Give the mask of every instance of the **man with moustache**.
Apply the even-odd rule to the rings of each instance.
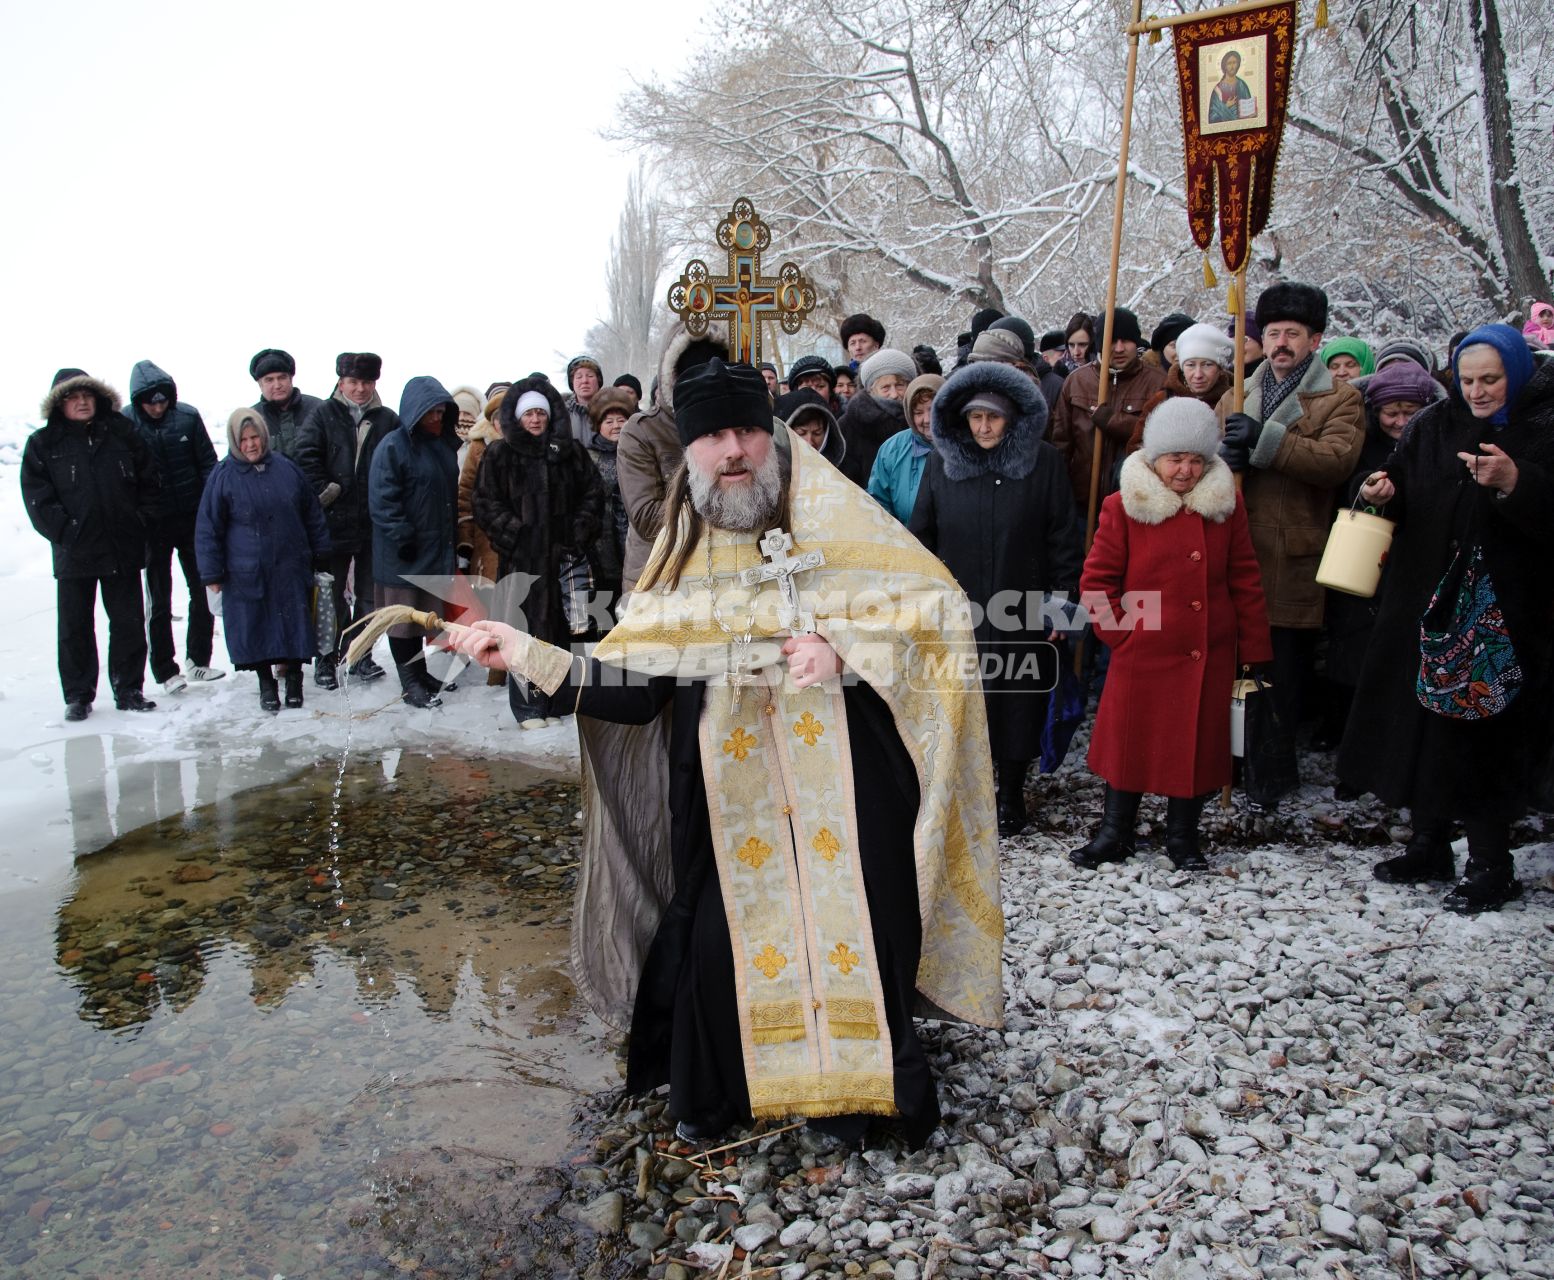
[[[670,1110],[685,1141],[708,1142],[732,1122],[797,1115],[842,1140],[857,1141],[871,1115],[898,1116],[912,1145],[924,1143],[939,1118],[934,1082],[911,1021],[917,997],[981,1025],[1000,1025],[998,872],[985,720],[975,667],[950,669],[921,655],[974,651],[961,593],[945,569],[872,500],[773,422],[766,385],[757,370],[714,358],[681,374],[673,389],[675,422],[686,453],[669,486],[663,531],[621,621],[586,661],[495,622],[478,623],[459,646],[484,664],[529,680],[576,708],[587,778],[584,849],[573,952],[578,986],[607,1020],[630,1029],[627,1090],[639,1093],[669,1082]]]
[[[1266,358],[1246,382],[1243,412],[1231,412],[1232,392],[1225,393],[1216,409],[1225,430],[1221,453],[1233,470],[1244,475],[1243,489],[1252,541],[1259,561],[1273,639],[1271,695],[1291,748],[1301,715],[1303,693],[1313,667],[1317,637],[1323,622],[1324,590],[1314,580],[1331,526],[1337,491],[1354,470],[1365,441],[1364,406],[1360,392],[1333,377],[1318,355],[1328,317],[1328,300],[1321,288],[1283,281],[1267,288],[1258,299],[1255,316]]]

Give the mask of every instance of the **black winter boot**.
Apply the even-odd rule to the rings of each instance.
[[[401,683],[403,703],[418,708],[437,707],[442,704],[435,690],[428,688],[420,638],[413,637],[401,638],[390,635],[389,645]]]
[[[287,667],[284,677],[284,705],[288,708],[300,708],[304,706],[303,695],[303,678],[300,664],[294,664]]]
[[[279,711],[281,704],[280,695],[277,681],[270,666],[266,665],[255,668],[258,680],[260,706],[265,711],[274,713]]]
[[[1092,870],[1107,862],[1124,860],[1135,852],[1135,830],[1142,794],[1119,791],[1107,784],[1101,821],[1095,833],[1087,844],[1070,852],[1070,861],[1077,866]]]
[[[1190,798],[1169,797],[1167,801],[1166,820],[1166,852],[1177,869],[1190,870],[1208,869],[1208,864],[1200,845],[1199,826],[1204,801],[1202,797]]]
[[[1495,910],[1522,895],[1522,885],[1516,878],[1509,842],[1509,823],[1466,822],[1465,826],[1469,851],[1463,879],[1447,892],[1443,900],[1444,908],[1457,914],[1472,915]]]
[[[1030,765],[1029,760],[1005,760],[997,762],[997,812],[999,835],[1010,836],[1023,832],[1030,824],[1024,793],[1024,781]]]
[[[1414,831],[1402,854],[1375,864],[1373,874],[1376,879],[1386,883],[1409,884],[1451,880],[1455,872],[1454,858],[1450,845],[1450,825],[1444,818],[1415,816]]]

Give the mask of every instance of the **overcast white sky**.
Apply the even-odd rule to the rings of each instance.
[[[632,158],[599,138],[630,75],[671,77],[698,37],[708,0],[591,0],[583,4],[453,0],[432,3],[270,0],[262,6],[188,0],[34,2],[0,0],[0,173],[6,178],[0,249],[0,415],[34,415],[56,367],[83,366],[125,394],[132,363],[148,357],[167,369],[209,420],[257,397],[247,361],[261,347],[282,346],[297,358],[302,389],[327,395],[339,350],[375,350],[385,358],[380,393],[392,406],[412,374],[480,386],[541,368],[555,375],[603,309],[604,266]]]

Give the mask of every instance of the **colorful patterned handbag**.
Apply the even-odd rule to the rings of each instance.
[[[1474,721],[1488,719],[1504,711],[1521,690],[1524,676],[1478,544],[1460,548],[1437,587],[1421,619],[1420,638],[1421,661],[1415,689],[1418,700],[1429,711],[1449,718]]]

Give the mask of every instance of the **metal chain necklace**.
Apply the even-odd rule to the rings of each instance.
[[[745,669],[749,659],[756,613],[753,600],[743,634],[737,633],[724,619],[718,603],[717,581],[714,571],[712,530],[709,526],[706,539],[706,568],[704,584],[708,590],[713,620],[720,630],[730,638],[730,659],[726,677],[728,684],[734,688],[733,709],[735,716],[739,713],[743,689],[759,682],[759,676]],[[734,576],[737,580],[738,542],[733,542],[736,563]]]

